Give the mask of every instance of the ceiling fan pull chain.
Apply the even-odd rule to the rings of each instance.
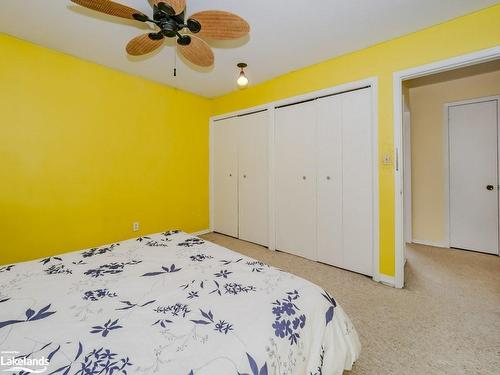
[[[177,75],[177,70],[176,66],[177,60],[177,46],[175,46],[174,57],[174,63],[173,76],[176,77]]]

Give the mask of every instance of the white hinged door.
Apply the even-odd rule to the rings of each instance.
[[[498,100],[490,100],[482,102],[470,103],[449,107],[449,160],[450,168],[449,172],[450,204],[450,243],[451,247],[473,250],[487,253],[498,254],[498,124]]]

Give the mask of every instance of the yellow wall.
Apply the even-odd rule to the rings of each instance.
[[[1,117],[0,161],[0,264],[76,249],[132,237],[131,227],[132,221],[141,221],[142,234],[176,226],[190,232],[208,227],[208,115],[219,114],[374,76],[379,77],[379,154],[393,154],[393,117],[392,74],[396,71],[499,45],[500,41],[500,4],[483,10],[415,33],[293,72],[253,87],[221,97],[211,101],[29,44],[0,33],[0,109]],[[380,165],[380,271],[387,275],[394,275],[394,166]]]
[[[380,155],[393,153],[393,109],[392,80],[393,72],[499,45],[500,41],[500,4],[478,12],[396,39],[386,42],[284,75],[272,80],[241,91],[218,98],[214,101],[215,113],[219,114],[313,91],[374,76],[379,77],[379,149]],[[394,179],[393,166],[380,165],[379,175],[380,187],[380,271],[387,275],[394,275]]]
[[[106,243],[171,228],[196,231],[208,228],[208,121],[211,111],[211,101],[46,49],[0,34],[0,264],[9,263]],[[134,220],[141,223],[140,233],[131,232]]]
[[[500,70],[448,81],[432,83],[410,88],[412,156],[412,221],[413,239],[447,246],[447,240],[445,230],[445,183],[444,127],[445,126],[443,112],[444,104],[463,100],[500,94]]]

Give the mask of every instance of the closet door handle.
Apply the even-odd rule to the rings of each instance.
[[[246,178],[247,177],[245,173],[243,176],[243,178]]]
[[[232,174],[230,172],[229,177],[232,177]]]
[[[302,179],[305,180],[308,178],[306,176],[302,176]]]
[[[331,177],[329,176],[326,177],[327,180],[331,180]]]

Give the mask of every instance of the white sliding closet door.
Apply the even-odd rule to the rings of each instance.
[[[318,217],[318,261],[344,268],[342,214],[343,210],[342,199],[342,180],[343,176],[342,159],[342,95],[336,95],[317,100],[318,110],[317,135],[318,145],[317,149],[318,155],[318,175],[317,179],[318,207],[317,211]]]
[[[216,122],[213,132],[213,156],[214,200],[213,204],[214,216],[214,231],[234,237],[238,237],[238,134],[237,118],[231,118]]]
[[[281,108],[275,111],[276,120],[275,147],[276,229],[276,248],[296,255],[315,260],[316,256],[316,137],[316,105],[314,101]]]
[[[367,275],[372,275],[373,201],[373,177],[372,114],[371,93],[370,89],[364,89],[342,94],[342,158],[343,170],[342,174],[343,186],[343,220],[343,258],[344,268]]]
[[[268,203],[268,186],[269,176],[268,168],[269,160],[268,156],[269,140],[269,115],[268,111],[238,117],[239,148],[239,238],[262,245],[268,245],[268,218],[269,214]]]

